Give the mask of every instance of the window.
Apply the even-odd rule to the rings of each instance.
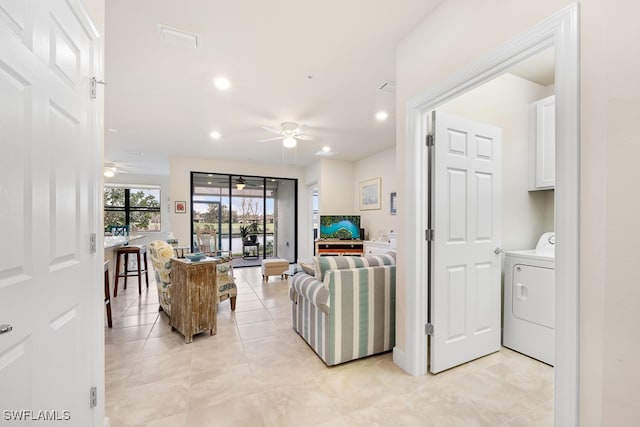
[[[104,217],[105,231],[110,231],[111,226],[128,226],[131,232],[139,231],[146,232],[157,232],[161,231],[160,197],[160,189],[156,187],[128,187],[105,185],[104,192]]]

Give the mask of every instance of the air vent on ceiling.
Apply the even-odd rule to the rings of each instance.
[[[395,93],[396,89],[396,83],[391,81],[386,80],[379,86],[379,90],[390,93]]]
[[[158,24],[158,29],[160,38],[162,41],[169,42],[185,46],[197,48],[200,44],[199,35],[197,34],[174,28],[162,24]]]

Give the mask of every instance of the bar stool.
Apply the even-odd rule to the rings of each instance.
[[[118,282],[120,277],[124,277],[124,289],[126,289],[127,283],[127,277],[132,276],[138,276],[138,282],[139,296],[141,293],[141,279],[143,272],[145,275],[147,289],[149,285],[148,278],[148,271],[147,250],[145,245],[128,245],[120,247],[116,251],[116,268],[114,288],[114,297],[117,297]],[[128,268],[128,258],[130,254],[135,254],[137,258],[137,270],[131,271]],[[121,273],[121,265],[122,254],[124,257],[124,266],[123,273]],[[142,255],[144,259],[144,269],[142,269],[141,260]]]
[[[108,266],[110,261],[108,260],[104,262],[104,290],[105,296],[104,301],[106,309],[107,319],[108,328],[112,328],[112,315],[110,297],[109,275],[109,271]]]

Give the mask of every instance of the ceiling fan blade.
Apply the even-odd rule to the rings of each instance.
[[[276,137],[264,139],[257,141],[260,142],[265,142],[277,140],[280,140],[284,138],[283,136],[278,136],[280,137]]]
[[[280,134],[281,132],[282,134],[282,130],[269,127],[265,126],[260,127],[265,130]]]
[[[308,141],[313,139],[312,137],[305,135],[298,135],[294,137],[297,139]]]

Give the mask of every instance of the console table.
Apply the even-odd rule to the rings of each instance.
[[[320,256],[329,255],[335,256],[340,255],[347,255],[362,256],[364,252],[363,245],[363,241],[359,240],[317,240],[315,243],[315,253]]]
[[[186,259],[172,258],[171,263],[171,275],[172,279],[171,290],[171,309],[170,326],[184,335],[186,343],[191,343],[193,335],[202,332],[209,331],[212,336],[217,332],[217,307],[218,297],[217,274],[217,265],[221,259],[208,257],[195,263]]]

